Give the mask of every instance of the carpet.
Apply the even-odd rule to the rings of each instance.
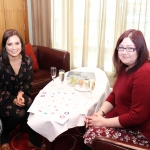
[[[82,150],[87,149],[84,147],[86,147],[83,141],[83,137],[84,131],[85,133],[84,127],[77,127],[68,130],[57,137],[54,142],[50,142],[45,138],[39,135],[39,138],[45,143],[46,143],[47,150]],[[10,136],[10,142],[11,150],[34,150],[33,148],[29,148],[27,145],[28,139],[28,134],[25,132],[21,132],[17,130],[16,130],[12,132]]]

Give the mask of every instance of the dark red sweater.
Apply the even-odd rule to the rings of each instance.
[[[110,102],[115,108],[107,114],[107,118],[119,116],[119,121],[121,125],[125,128],[131,128],[137,130],[139,130],[150,142],[150,63],[147,62],[135,72],[127,76],[125,70],[120,74],[116,81],[114,86],[113,91],[108,97],[106,101]]]

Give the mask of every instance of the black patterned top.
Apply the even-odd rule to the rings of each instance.
[[[33,65],[32,59],[28,56],[26,54],[25,58],[25,62],[22,61],[18,74],[16,75],[11,65],[7,66],[3,63],[1,54],[0,56],[0,106],[1,106],[7,102],[13,102],[18,93],[18,91],[23,91],[24,93],[25,94],[29,96],[31,95],[32,84],[33,80],[33,74],[32,63]]]

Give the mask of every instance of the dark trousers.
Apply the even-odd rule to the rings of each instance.
[[[9,143],[9,136],[10,132],[12,132],[17,126],[20,122],[24,122],[23,123],[26,127],[28,134],[30,142],[37,146],[37,147],[41,147],[41,143],[42,144],[37,138],[37,133],[30,128],[27,123],[27,119],[29,114],[27,111],[31,105],[32,103],[32,102],[31,98],[25,95],[24,96],[25,101],[25,105],[24,107],[20,107],[16,105],[13,104],[13,102],[8,102],[0,107],[0,117],[2,120],[3,125],[3,129],[1,137],[1,144],[8,143]]]

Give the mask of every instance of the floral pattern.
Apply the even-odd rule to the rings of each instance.
[[[150,143],[142,133],[138,131],[134,131],[127,129],[116,128],[100,127],[90,127],[86,132],[84,136],[84,143],[91,147],[92,147],[92,143],[93,139],[97,136],[107,137],[108,138],[117,139],[121,141],[130,143],[137,144],[141,146],[148,147],[150,147]]]
[[[1,106],[8,102],[13,102],[14,98],[17,96],[18,92],[18,91],[22,91],[28,96],[30,96],[31,92],[32,85],[33,79],[33,75],[32,62],[31,58],[26,55],[25,58],[25,62],[22,61],[18,75],[17,73],[16,75],[11,65],[6,66],[3,62],[2,60],[2,56],[0,54],[0,106]]]
[[[13,113],[18,114],[19,114],[22,108],[17,106],[14,106],[13,102],[17,95],[19,91],[23,91],[24,93],[25,103],[27,104],[31,104],[32,102],[31,97],[30,99],[33,79],[33,78],[32,59],[28,56],[26,54],[25,58],[25,62],[22,61],[18,74],[16,74],[11,66],[11,65],[6,66],[3,62],[2,60],[2,56],[0,54],[0,110],[1,108],[0,116],[3,117],[7,117],[13,114]]]

